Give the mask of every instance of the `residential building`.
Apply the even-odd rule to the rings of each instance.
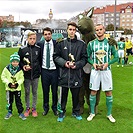
[[[131,29],[133,32],[133,6],[129,5],[125,7],[123,7],[121,8],[120,13],[120,19],[121,17],[120,22],[120,27],[127,28],[127,29]]]
[[[115,10],[115,5],[108,5],[104,7],[96,7],[94,10],[93,17],[92,17],[94,24],[95,25],[100,23],[104,25],[106,28],[109,24],[113,24],[113,26],[115,22],[117,28],[118,27],[123,27],[125,30],[125,28],[133,30],[133,3],[129,2],[130,3],[127,3],[116,5],[116,14],[114,14]]]
[[[10,15],[8,16],[0,16],[0,20],[5,21],[3,20],[10,22],[14,22],[14,16]]]
[[[99,8],[95,8],[94,11],[92,19],[93,19],[94,25],[99,24],[100,24],[104,25],[105,21],[104,17],[105,7],[101,7]]]

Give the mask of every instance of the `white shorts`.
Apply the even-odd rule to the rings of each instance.
[[[100,86],[100,82],[101,83],[102,91],[109,91],[113,90],[112,85],[112,75],[110,70],[103,71],[97,70],[99,71],[95,70],[91,70],[90,83],[90,88],[91,90],[95,90],[95,91],[99,90]]]
[[[124,50],[118,50],[118,57],[121,58],[119,57],[124,58]]]

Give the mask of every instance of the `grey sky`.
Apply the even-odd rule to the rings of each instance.
[[[15,1],[10,0],[6,1],[0,0],[0,16],[7,16],[10,14],[14,16],[15,16],[15,21],[25,21],[27,20],[31,22],[31,23],[35,22],[36,19],[43,19],[41,18],[47,19],[48,17],[49,10],[52,9],[54,15],[53,18],[56,19],[68,19],[82,12],[86,9],[88,9],[92,7],[98,7],[107,5],[111,4],[115,4],[115,0],[40,0],[42,1],[36,0],[27,0],[23,1],[19,0]],[[129,1],[131,0],[117,0],[117,4],[130,2]]]

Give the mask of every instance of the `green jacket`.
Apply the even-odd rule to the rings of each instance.
[[[21,85],[24,81],[24,76],[22,75],[24,75],[22,70],[19,68],[17,72],[14,77],[15,77],[18,84],[18,87],[16,89],[10,88],[9,89],[8,84],[13,82],[12,78],[10,77],[12,76],[9,70],[8,71],[8,66],[4,68],[1,75],[2,82],[5,83],[5,89],[11,91],[20,91],[21,89]]]

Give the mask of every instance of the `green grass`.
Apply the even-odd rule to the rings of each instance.
[[[6,116],[7,110],[5,109],[6,103],[6,98],[4,84],[0,82],[0,133],[23,133],[21,132],[28,133],[81,133],[132,133],[133,131],[133,124],[132,105],[133,107],[132,98],[132,90],[133,86],[132,81],[133,81],[132,72],[133,71],[132,66],[126,66],[123,68],[121,67],[117,68],[116,64],[112,65],[113,81],[114,88],[113,93],[114,100],[113,105],[113,109],[112,113],[116,120],[116,123],[112,123],[107,120],[106,117],[106,112],[105,95],[102,91],[101,95],[101,99],[99,105],[99,112],[97,116],[95,117],[93,121],[89,122],[85,119],[88,117],[88,107],[86,103],[85,106],[85,111],[83,115],[82,114],[83,120],[79,121],[74,118],[72,118],[71,113],[72,107],[71,96],[70,92],[69,94],[67,106],[67,110],[65,120],[61,123],[57,122],[57,117],[53,115],[51,108],[47,116],[43,117],[42,114],[43,110],[42,105],[42,90],[40,81],[39,80],[38,97],[37,109],[39,117],[35,118],[31,117],[33,116],[29,116],[26,121],[23,121],[18,117],[17,110],[14,102],[13,107],[13,117],[12,117],[8,120],[4,120],[5,114]],[[12,54],[16,51],[18,51],[18,49],[14,48],[0,48],[0,74],[3,69],[9,62],[9,58],[11,54]],[[25,109],[24,92],[24,88],[22,88],[22,102]],[[50,94],[50,104],[51,102],[51,92]],[[131,56],[130,58],[130,62],[132,60]]]

